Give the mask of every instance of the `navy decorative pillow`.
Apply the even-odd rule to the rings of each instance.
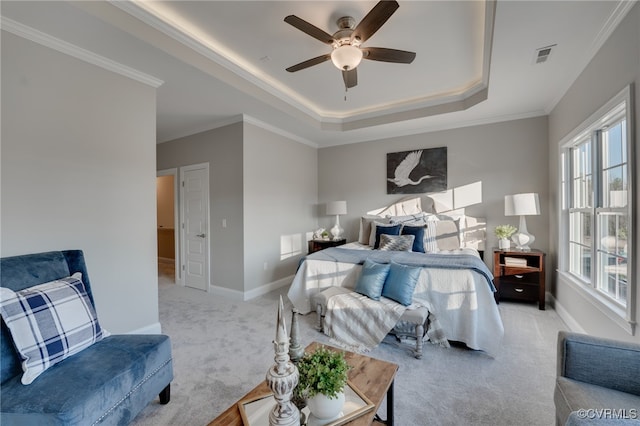
[[[404,225],[401,231],[401,235],[413,235],[414,239],[412,249],[413,252],[425,252],[424,241],[425,235],[426,225],[420,226],[414,226]]]
[[[384,234],[391,235],[400,235],[400,231],[403,224],[390,225],[386,225],[381,226],[378,224],[376,224],[375,233],[375,242],[373,248],[378,249],[380,245],[380,235]]]
[[[16,292],[5,287],[0,287],[0,312],[11,334],[16,348],[22,359],[22,368],[24,372],[21,381],[25,385],[29,384],[48,368],[109,335],[107,331],[100,327],[93,305],[90,301],[83,282],[75,274],[73,276],[27,288]]]
[[[394,235],[380,234],[380,245],[379,249],[382,251],[411,251],[413,246],[414,239],[414,235]]]
[[[390,268],[389,272],[382,291],[382,296],[394,300],[402,305],[409,306],[412,302],[414,290],[422,268],[418,267],[407,266],[392,262]]]
[[[390,268],[390,264],[382,264],[374,262],[368,259],[366,259],[363,265],[361,274],[358,280],[354,291],[375,300],[380,300],[382,290]]]

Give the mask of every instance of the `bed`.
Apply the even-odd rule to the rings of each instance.
[[[383,209],[376,214],[363,216],[360,221],[359,241],[311,254],[302,260],[287,295],[296,310],[304,315],[316,310],[311,301],[314,295],[333,286],[355,289],[362,271],[363,259],[371,259],[382,263],[390,261],[407,264],[420,265],[421,269],[413,293],[413,303],[406,308],[427,307],[447,340],[464,343],[469,348],[483,351],[492,357],[498,353],[504,333],[503,324],[495,300],[491,273],[481,259],[480,253],[484,248],[484,220],[460,214],[437,214],[424,211],[421,205],[412,205],[408,213],[406,203],[399,211],[397,202],[392,208]],[[426,236],[419,236],[427,253],[380,250],[380,245],[376,246],[376,237],[380,238],[387,228],[383,225],[402,223],[402,228],[425,225]],[[434,324],[425,324],[425,331]],[[421,265],[423,257],[427,263]],[[426,340],[430,333],[425,333]]]

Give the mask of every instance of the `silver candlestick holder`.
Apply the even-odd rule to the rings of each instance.
[[[275,363],[268,371],[266,375],[266,381],[274,395],[276,404],[269,415],[269,426],[300,426],[300,413],[296,405],[292,402],[293,392],[299,380],[299,373],[296,366],[290,361],[289,352],[289,343],[283,311],[284,311],[282,297],[280,295],[277,318],[277,322],[276,339],[273,341],[275,354]]]

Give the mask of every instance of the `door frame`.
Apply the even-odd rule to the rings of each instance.
[[[179,190],[178,181],[178,168],[169,168],[171,169],[158,170],[156,176],[156,177],[167,176],[173,176],[174,190],[174,198],[173,202],[174,214],[174,246],[175,260],[174,265],[175,271],[175,275],[174,279],[176,284],[180,285],[184,285],[182,282],[182,275],[179,266],[181,262],[179,235],[180,235],[179,228],[179,214],[178,207],[179,199],[178,188]]]
[[[206,277],[206,292],[211,292],[211,253],[210,240],[211,230],[210,205],[210,169],[209,162],[206,162],[179,167],[179,172],[180,179],[179,188],[179,197],[180,219],[179,230],[180,250],[180,269],[181,285],[186,286],[186,280],[184,277],[184,268],[186,268],[186,245],[184,227],[185,204],[184,202],[185,198],[183,193],[184,189],[184,173],[193,170],[202,169],[206,169],[207,178],[206,185],[206,200],[205,207],[206,211],[205,215],[207,222],[207,228],[205,231],[205,243],[207,248],[206,265],[205,271]]]

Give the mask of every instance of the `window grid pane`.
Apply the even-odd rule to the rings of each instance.
[[[592,250],[591,225],[592,215],[590,211],[571,211],[569,219],[570,224],[569,233],[569,237],[570,243],[569,247],[570,251],[569,271],[587,281],[591,282],[591,264]]]
[[[598,290],[625,307],[627,300],[627,269],[628,265],[625,258],[608,254],[599,251],[598,258]]]
[[[588,140],[572,149],[572,196],[572,207],[577,208],[593,207],[593,189],[591,167],[591,142]]]

